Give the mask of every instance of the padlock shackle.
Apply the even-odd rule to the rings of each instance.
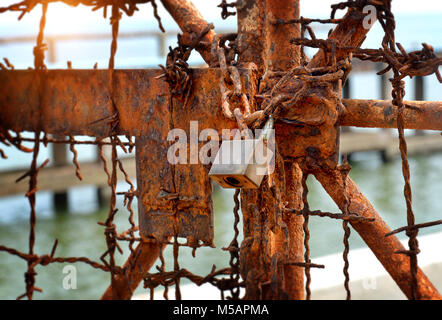
[[[274,126],[274,120],[272,116],[270,115],[263,128],[262,134],[259,136],[264,140],[268,140],[270,137],[271,130],[273,130]]]

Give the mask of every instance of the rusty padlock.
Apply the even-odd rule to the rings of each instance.
[[[209,176],[224,188],[243,188],[250,189],[259,188],[264,176],[271,172],[274,155],[274,140],[273,127],[274,121],[270,116],[258,138],[241,140],[237,139],[223,141],[210,169]]]

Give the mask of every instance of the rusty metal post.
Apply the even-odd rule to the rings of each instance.
[[[266,0],[266,26],[265,30],[266,48],[266,61],[265,65],[267,71],[287,71],[300,65],[300,50],[299,46],[290,45],[290,39],[300,37],[300,24],[277,25],[274,20],[280,19],[285,20],[296,19],[300,17],[300,11],[299,0]],[[295,261],[303,261],[303,252],[304,248],[302,227],[303,221],[302,217],[289,214],[285,214],[283,219],[288,229],[289,239],[284,239],[285,234],[281,231],[277,238],[282,238],[278,243],[277,251],[283,253],[284,251],[284,241],[288,241],[289,251],[289,259]],[[302,197],[302,172],[299,166],[296,162],[288,161],[284,161],[286,200],[289,207],[302,209],[303,204]],[[287,293],[289,299],[301,300],[305,298],[304,281],[304,268],[285,264],[284,269],[284,289]]]
[[[302,183],[303,173],[298,163],[290,161],[285,161],[285,178],[287,199],[285,199],[289,208],[301,211],[303,208],[303,202],[302,198],[303,190]],[[289,235],[289,256],[292,261],[304,261],[304,247],[303,240],[304,236],[302,227],[304,218],[302,216],[291,214],[284,215],[284,221],[288,227]],[[305,299],[304,280],[304,268],[302,267],[291,265],[286,265],[284,269],[285,286],[284,289],[289,295],[289,299],[300,300]]]
[[[242,192],[242,209],[244,224],[244,241],[241,247],[242,275],[247,284],[246,291],[246,299],[268,298],[275,299],[279,298],[266,287],[257,288],[257,282],[265,283],[269,281],[271,272],[271,259],[279,254],[284,255],[285,244],[288,243],[290,259],[302,258],[303,247],[302,226],[302,217],[292,217],[284,215],[283,219],[288,231],[278,228],[270,230],[265,227],[276,214],[275,209],[279,204],[266,180],[258,191],[246,190]],[[287,25],[275,25],[275,19],[282,19],[287,20],[299,17],[299,0],[267,0],[265,1],[237,1],[238,19],[238,39],[239,61],[243,65],[250,63],[255,63],[263,79],[260,91],[273,84],[266,77],[269,71],[287,71],[299,65],[300,59],[300,49],[290,45],[290,39],[300,37],[300,26],[295,24]],[[282,166],[277,164],[274,181],[287,196],[284,200],[294,207],[302,205],[302,190],[301,185],[302,173],[296,163],[283,161]],[[284,266],[284,275],[280,290],[284,290],[288,295],[289,299],[304,299],[303,269],[295,266]]]
[[[243,229],[244,239],[241,244],[240,251],[240,265],[241,275],[246,284],[246,290],[245,299],[260,299],[262,294],[258,283],[268,280],[269,276],[265,271],[265,262],[261,257],[267,244],[262,242],[262,220],[260,222],[261,212],[265,210],[266,205],[261,201],[266,195],[261,185],[259,191],[249,190],[242,190],[241,195],[241,208],[243,223]],[[260,76],[262,76],[264,63],[263,52],[264,51],[263,34],[265,13],[264,8],[264,1],[242,0],[236,2],[237,11],[238,31],[237,43],[239,60],[241,65],[246,65],[253,62],[258,68]],[[268,202],[267,206],[272,205]]]
[[[300,16],[300,11],[299,0],[266,0],[266,14],[265,33],[266,47],[265,51],[266,57],[265,65],[268,70],[273,71],[288,71],[293,68],[299,66],[300,62],[300,46],[290,45],[290,39],[300,37],[301,30],[299,24],[287,24],[283,25],[274,23],[279,19],[283,20],[298,19]]]

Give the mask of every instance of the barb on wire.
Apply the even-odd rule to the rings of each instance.
[[[237,13],[233,11],[229,11],[229,8],[233,8],[236,7],[237,2],[228,3],[227,0],[222,0],[220,4],[216,7],[218,7],[222,9],[221,15],[222,19],[226,19],[230,16],[235,16],[236,14]]]
[[[181,100],[184,104],[186,106],[192,90],[192,71],[187,62],[190,56],[191,52],[199,46],[201,41],[210,30],[215,27],[211,24],[210,24],[200,32],[201,33],[196,36],[189,45],[185,45],[181,34],[177,34],[178,43],[177,47],[173,48],[169,47],[169,51],[167,58],[166,66],[160,65],[159,66],[164,72],[157,78],[164,78],[169,85],[172,96]]]

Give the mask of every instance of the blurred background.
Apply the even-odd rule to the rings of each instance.
[[[49,251],[55,238],[59,239],[58,256],[86,256],[98,261],[106,246],[102,228],[96,221],[104,221],[108,211],[107,203],[108,191],[95,146],[77,146],[80,163],[90,175],[85,175],[83,182],[75,180],[75,169],[71,163],[72,155],[64,146],[49,146],[40,150],[39,164],[49,157],[59,170],[43,170],[40,175],[43,185],[37,195],[37,210],[38,214],[36,252],[43,254]],[[406,225],[406,213],[397,137],[395,130],[365,129],[344,130],[341,143],[341,152],[348,154],[353,168],[350,175],[392,229]],[[106,68],[110,51],[111,31],[109,20],[85,7],[70,7],[61,3],[49,4],[45,41],[49,44],[45,62],[49,69],[65,69],[70,60],[74,69],[91,69],[97,62],[99,68]],[[169,45],[175,47],[178,27],[157,0],[165,32],[161,34],[150,4],[139,5],[140,10],[131,17],[124,16],[120,23],[116,68],[153,68],[165,63]],[[441,219],[442,205],[442,138],[439,132],[407,130],[409,145],[414,207],[417,223]],[[8,156],[7,160],[0,159],[0,244],[23,250],[27,249],[29,205],[23,191],[27,189],[27,181],[22,181],[17,185],[13,182],[30,164],[32,155],[2,146]],[[313,216],[310,220],[312,262],[325,262],[326,270],[312,270],[313,299],[344,298],[342,267],[343,233],[341,222]],[[420,49],[422,41],[431,44],[437,52],[442,52],[442,3],[430,0],[414,1],[392,1],[397,24],[396,39],[408,51]],[[351,288],[355,299],[404,299],[403,295],[390,279],[356,233],[352,231],[350,261]],[[214,186],[215,226],[216,249],[199,249],[193,259],[189,250],[181,249],[180,265],[200,275],[208,274],[214,262],[218,267],[228,266],[229,255],[220,249],[228,245],[233,235],[233,192]],[[63,265],[54,265],[38,267],[37,286],[43,288],[45,292],[35,295],[35,299],[98,299],[111,280],[109,274],[77,263],[78,288],[74,290],[63,290]],[[0,58],[7,57],[17,69],[26,69],[33,64],[33,51],[42,9],[38,7],[17,22],[18,13],[4,13],[0,15]],[[381,77],[375,74],[381,67],[375,64],[355,63],[355,67],[344,90],[344,97],[364,99],[390,99],[391,88],[387,76]],[[442,290],[442,253],[439,247],[442,239],[442,227],[422,229],[420,263],[438,289]],[[13,299],[24,292],[23,276],[27,265],[16,257],[0,252],[0,299]],[[441,86],[434,76],[406,80],[407,100],[442,100]],[[217,33],[236,32],[236,16],[222,21],[217,0],[193,0],[206,20],[214,23]],[[338,212],[338,208],[315,180],[309,179],[311,209]],[[328,18],[332,1],[301,1],[301,15],[312,18]],[[362,47],[379,48],[384,32],[376,23]],[[128,228],[128,213],[119,198],[116,222],[120,231]],[[120,154],[135,183],[135,163],[132,154]],[[314,27],[317,37],[326,38],[330,25],[319,25]],[[193,53],[189,61],[195,67],[205,65],[197,53]],[[208,298],[203,289],[199,294],[184,292],[184,297]],[[130,187],[120,179],[117,191],[125,191]],[[166,250],[167,267],[172,267],[171,251]],[[127,247],[124,255],[118,257],[118,262],[123,263],[128,255]],[[2,0],[0,6],[6,6],[16,1]],[[136,294],[143,294],[147,291],[139,288]],[[75,137],[80,140],[88,137]]]

